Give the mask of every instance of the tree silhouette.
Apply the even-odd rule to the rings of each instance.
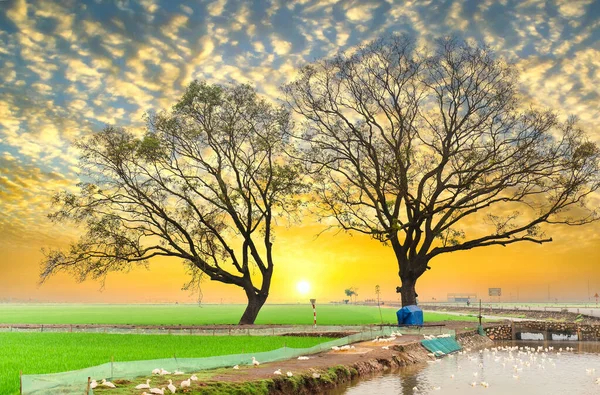
[[[528,108],[520,96],[516,68],[497,57],[489,48],[453,39],[441,39],[431,48],[418,48],[412,37],[393,35],[328,59],[317,61],[301,69],[297,79],[283,88],[288,105],[305,119],[303,133],[297,135],[305,163],[314,180],[316,210],[322,218],[333,218],[341,229],[369,235],[393,249],[398,265],[403,306],[416,304],[416,280],[429,269],[430,261],[441,254],[497,245],[503,246],[523,242],[546,243],[552,240],[546,233],[548,224],[582,225],[597,220],[598,214],[585,199],[600,186],[598,167],[599,151],[572,119],[562,123],[556,113]]]
[[[174,257],[185,263],[191,275],[188,287],[198,283],[202,277],[243,288],[249,301],[239,324],[252,324],[268,296],[273,272],[273,226],[276,220],[291,216],[300,202],[294,196],[304,190],[298,170],[283,153],[288,142],[285,137],[290,125],[288,111],[276,108],[257,96],[253,89],[245,85],[224,87],[194,81],[171,113],[161,113],[150,116],[146,133],[140,138],[125,129],[110,126],[76,144],[81,151],[80,166],[85,172],[78,195],[65,190],[54,197],[54,204],[59,208],[49,216],[53,221],[73,221],[85,227],[85,233],[67,249],[46,251],[41,277],[43,281],[56,272],[68,271],[82,281],[87,278],[104,279],[109,272],[128,271],[134,265],[144,265],[152,258],[159,256]]]

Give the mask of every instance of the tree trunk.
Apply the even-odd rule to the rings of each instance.
[[[402,307],[410,305],[417,305],[416,298],[416,290],[415,292],[416,279],[410,278],[411,277],[407,277],[400,279],[402,280],[401,291]]]
[[[248,303],[246,308],[239,322],[239,325],[248,324],[253,325],[260,310],[264,304],[267,298],[265,295],[256,294],[252,291],[251,293],[247,292],[248,299]]]

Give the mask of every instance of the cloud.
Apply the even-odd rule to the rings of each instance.
[[[17,25],[22,25],[26,23],[28,16],[28,8],[26,0],[16,0],[13,4],[13,6],[6,11],[6,15]]]
[[[583,16],[586,12],[587,8],[594,0],[556,0],[557,7],[561,15],[565,18],[578,18]]]
[[[214,16],[220,16],[223,12],[227,3],[227,0],[214,0],[208,4],[207,9],[209,15]]]
[[[55,173],[63,176],[63,180],[48,180],[48,186],[74,185],[78,180],[72,169],[78,161],[71,143],[77,137],[112,123],[140,128],[146,111],[171,107],[191,80],[200,78],[213,82],[249,82],[275,102],[280,95],[279,86],[293,78],[298,68],[317,58],[326,57],[392,32],[407,32],[415,35],[421,45],[443,35],[454,34],[490,44],[502,56],[515,63],[521,71],[521,88],[531,103],[578,115],[585,125],[593,126],[598,116],[600,55],[594,45],[598,40],[600,22],[590,11],[594,4],[589,1],[558,1],[552,4],[542,0],[462,2],[458,1],[368,1],[306,0],[294,2],[271,1],[267,3],[219,0],[206,3],[177,3],[155,0],[120,2],[15,0],[7,4],[5,28],[0,29],[0,152],[11,153],[15,171],[29,172],[41,180]],[[7,177],[1,169],[3,194],[13,203],[5,207],[8,222],[19,216],[18,226],[10,231],[31,229],[46,213],[22,185],[28,185],[43,196],[43,182],[37,184],[21,176],[15,178]],[[10,166],[6,155],[2,166]],[[20,202],[13,197],[23,195]],[[33,198],[31,208],[26,205]]]
[[[292,47],[292,45],[289,41],[282,40],[276,37],[272,37],[271,40],[271,44],[276,55],[284,55],[289,53]]]
[[[367,22],[373,18],[373,9],[377,8],[377,4],[371,4],[367,3],[363,4],[356,2],[346,8],[346,16],[349,21],[356,23],[363,23]]]

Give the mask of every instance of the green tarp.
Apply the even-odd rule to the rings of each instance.
[[[459,345],[454,337],[441,337],[443,338],[430,339],[421,341],[422,345],[429,351],[435,354],[436,353],[442,352],[446,354],[461,350],[461,346]]]

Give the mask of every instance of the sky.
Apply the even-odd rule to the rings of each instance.
[[[137,302],[193,302],[199,295],[180,290],[186,279],[182,264],[175,259],[157,259],[147,268],[108,276],[103,289],[98,282],[79,283],[61,274],[38,287],[39,266],[42,247],[65,247],[80,231],[72,226],[52,224],[47,218],[51,194],[60,190],[75,190],[79,173],[77,154],[71,142],[111,124],[139,129],[145,112],[171,108],[192,80],[201,78],[211,83],[249,83],[271,100],[278,101],[280,85],[293,79],[298,67],[389,33],[411,33],[422,43],[450,34],[488,44],[519,69],[523,96],[533,105],[577,116],[594,141],[600,142],[597,120],[600,114],[600,0],[430,1],[373,1],[299,0],[243,1],[105,0],[0,0],[0,301],[91,302],[114,303]],[[578,228],[550,228],[551,244],[494,247],[442,255],[431,262],[432,269],[421,278],[416,287],[422,301],[445,300],[448,293],[475,293],[486,301],[488,287],[502,287],[502,301],[588,300],[589,295],[600,291],[600,223]],[[299,225],[276,228],[275,271],[269,302],[306,303],[309,296],[298,293],[296,283],[306,281],[312,286],[309,295],[325,302],[344,299],[344,288],[357,287],[360,300],[375,298],[375,285],[381,286],[383,300],[397,300],[398,270],[391,250],[364,236],[332,232],[315,237],[323,228],[309,217]],[[237,287],[207,282],[202,287],[202,301],[208,303],[243,303],[244,295]]]

